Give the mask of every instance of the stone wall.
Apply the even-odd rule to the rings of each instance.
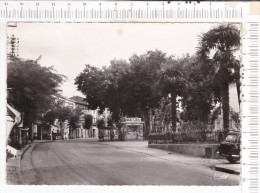
[[[149,144],[148,146],[149,148],[153,148],[162,149],[178,153],[195,156],[201,157],[214,158],[214,153],[217,149],[219,145],[220,144]]]

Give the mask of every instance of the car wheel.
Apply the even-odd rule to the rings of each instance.
[[[239,159],[240,158],[237,158],[227,157],[227,160],[232,164],[236,163]]]

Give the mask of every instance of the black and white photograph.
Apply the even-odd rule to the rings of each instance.
[[[240,71],[242,64],[242,27],[241,23],[223,22],[201,23],[166,23],[72,23],[8,22],[7,27],[7,58],[6,139],[6,166],[6,185],[109,185],[176,186],[180,185],[191,186],[240,186],[241,170],[241,82]]]

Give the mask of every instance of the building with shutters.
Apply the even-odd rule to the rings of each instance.
[[[68,107],[74,110],[77,108],[81,108],[82,110],[82,114],[79,119],[78,128],[74,129],[69,128],[68,132],[69,138],[74,138],[72,139],[79,138],[98,138],[98,134],[97,121],[98,119],[102,118],[106,121],[104,122],[107,123],[108,118],[111,114],[107,107],[102,114],[99,113],[99,109],[98,108],[94,110],[88,109],[88,105],[84,98],[79,96],[74,96],[70,98],[66,98],[61,96],[56,96],[57,100],[62,100],[64,104],[64,106]],[[87,115],[91,115],[93,120],[92,119],[93,124],[91,128],[92,129],[86,130],[84,127],[85,118],[83,118]],[[65,137],[64,137],[66,132],[64,132],[64,123],[63,121],[60,132],[63,139],[67,138]]]

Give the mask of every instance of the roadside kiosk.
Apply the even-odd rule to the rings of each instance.
[[[135,117],[126,117],[122,123],[121,121],[122,125],[123,123],[122,130],[124,134],[124,138],[127,139],[134,139],[138,140],[139,139],[143,139],[143,128],[144,122],[141,121],[141,118]]]

